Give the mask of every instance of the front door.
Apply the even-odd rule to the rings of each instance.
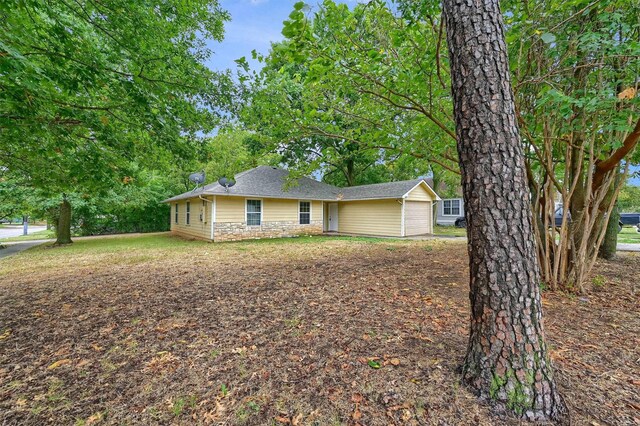
[[[328,208],[328,231],[338,232],[338,204],[336,203],[329,203]]]

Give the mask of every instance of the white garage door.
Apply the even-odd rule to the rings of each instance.
[[[417,201],[405,201],[405,235],[408,236],[426,234],[433,232],[431,231],[432,202]]]

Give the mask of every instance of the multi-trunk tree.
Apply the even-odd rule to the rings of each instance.
[[[615,251],[615,240],[618,230],[614,207],[619,189],[625,183],[627,170],[640,137],[640,99],[637,95],[640,73],[640,4],[634,1],[610,0],[597,2],[580,1],[571,3],[534,1],[506,3],[509,31],[508,42],[510,49],[518,116],[527,155],[527,168],[532,195],[532,209],[537,223],[536,230],[538,253],[544,281],[552,288],[561,288],[581,291],[606,236],[607,241],[600,253],[609,258]],[[563,206],[561,226],[555,224],[554,211]]]
[[[544,421],[559,419],[567,412],[555,384],[545,342],[539,284],[540,280],[523,149],[519,134],[500,9],[497,0],[473,3],[462,0],[444,0],[443,6],[449,51],[456,131],[469,240],[471,321],[469,342],[463,368],[463,379],[482,396],[528,420]]]

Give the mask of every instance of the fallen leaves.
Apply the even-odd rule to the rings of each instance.
[[[277,251],[269,242],[198,246],[197,242],[185,244],[185,250],[161,248],[144,263],[101,268],[106,259],[90,253],[81,254],[90,268],[66,263],[64,268],[51,261],[46,268],[37,258],[32,273],[12,276],[0,294],[0,336],[11,327],[11,335],[0,340],[0,424],[72,424],[100,410],[106,416],[95,424],[279,424],[285,426],[339,423],[355,425],[394,424],[470,424],[488,426],[505,424],[460,385],[456,369],[464,357],[468,319],[467,259],[465,246],[446,245],[425,255],[423,245],[408,242],[405,248],[392,251],[369,244],[329,240],[323,244],[277,244]],[[633,375],[638,343],[637,291],[632,279],[639,257],[626,262],[612,262],[603,276],[616,276],[617,284],[590,295],[588,310],[566,295],[545,293],[545,323],[553,356],[564,380],[563,392],[575,414],[577,424],[588,424],[594,419],[601,424],[634,424],[640,380]],[[194,397],[194,405],[186,404],[182,415],[175,415],[163,401]],[[46,366],[65,359],[72,360],[49,371]],[[183,259],[193,254],[198,267]],[[259,410],[246,405],[255,400]],[[206,247],[207,255],[193,247]]]
[[[280,414],[275,417],[274,420],[275,420],[279,423],[286,424],[290,424],[293,426],[300,426],[303,418],[303,414],[301,413],[296,414],[298,415],[293,416],[289,416],[284,414]]]
[[[361,405],[363,400],[363,396],[361,394],[357,393],[352,396],[351,400],[355,405],[354,410],[352,414],[352,419],[357,422],[362,418],[362,413],[360,409],[360,405]]]
[[[46,368],[49,370],[53,370],[62,366],[67,365],[71,363],[71,360],[69,359],[61,359],[63,360],[59,360],[51,364]]]
[[[171,372],[176,370],[179,363],[179,359],[171,353],[165,351],[161,351],[146,364],[145,370],[152,373],[167,372]]]

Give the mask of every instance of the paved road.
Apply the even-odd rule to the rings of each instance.
[[[0,239],[19,236],[23,235],[23,225],[7,225],[0,227]],[[46,226],[34,225],[29,225],[28,230],[28,234],[31,234],[35,232],[46,230]]]
[[[4,248],[0,249],[0,259],[16,254],[27,249],[47,242],[53,241],[55,240],[31,240],[33,241],[28,241],[12,243],[0,243],[0,244],[4,245]]]
[[[640,244],[630,244],[621,243],[617,244],[617,250],[619,251],[636,252],[640,252]]]

